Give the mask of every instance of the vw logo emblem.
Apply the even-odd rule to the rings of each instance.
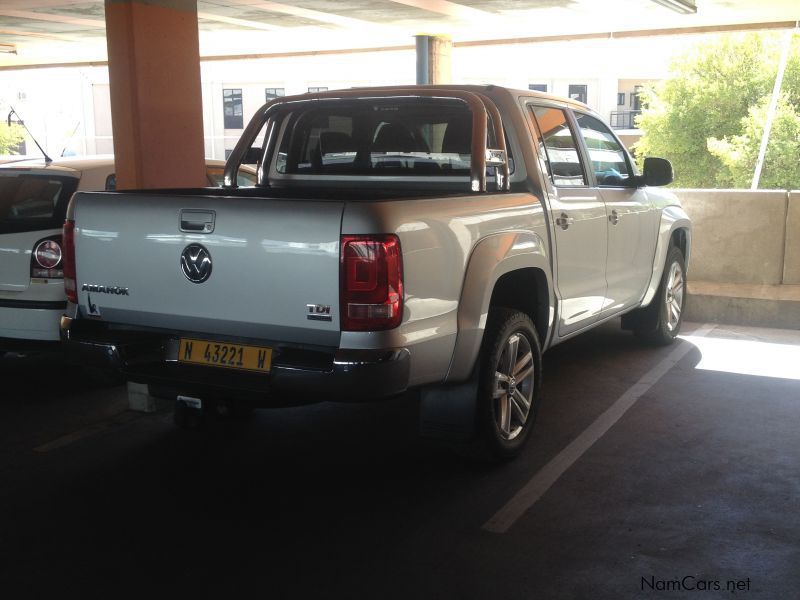
[[[195,243],[187,246],[183,251],[181,255],[180,263],[183,273],[188,280],[194,283],[203,283],[210,277],[212,270],[212,260],[209,252],[204,246]]]

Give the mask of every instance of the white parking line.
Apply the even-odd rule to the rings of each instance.
[[[574,463],[618,421],[635,403],[640,398],[682,359],[695,346],[682,341],[669,355],[644,375],[624,393],[582,433],[539,471],[533,477],[515,496],[482,526],[484,530],[495,533],[505,533],[533,504],[539,500],[570,466]],[[690,334],[692,338],[703,337],[709,334],[717,325],[705,324]]]

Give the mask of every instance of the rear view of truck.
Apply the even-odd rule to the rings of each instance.
[[[269,104],[253,119],[225,169],[227,189],[213,195],[207,190],[186,190],[175,193],[80,193],[73,198],[64,230],[66,256],[65,277],[69,308],[62,324],[64,340],[75,354],[119,368],[129,379],[168,388],[180,396],[210,398],[241,396],[265,405],[395,395],[409,387],[410,354],[401,337],[381,338],[381,332],[400,331],[409,314],[405,307],[403,232],[382,223],[380,217],[343,231],[347,206],[363,207],[363,214],[380,215],[383,208],[408,199],[464,194],[486,189],[487,110],[481,98],[465,92],[400,94],[380,91],[371,93],[342,92],[338,98],[287,99]],[[244,162],[256,163],[260,185],[253,189],[236,189],[237,171]],[[495,185],[503,186],[501,168]]]

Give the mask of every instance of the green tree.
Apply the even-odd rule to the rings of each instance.
[[[759,184],[760,189],[796,189],[800,183],[800,114],[784,96],[778,104],[771,131]],[[768,98],[749,110],[748,116],[742,119],[742,134],[721,139],[708,139],[708,150],[721,161],[724,167],[724,175],[731,187],[750,188],[766,120]]]
[[[783,36],[779,34],[750,33],[722,35],[713,42],[701,44],[673,63],[671,77],[644,92],[645,109],[637,122],[645,134],[635,147],[638,156],[662,156],[671,160],[675,168],[675,186],[704,188],[721,187],[749,187],[753,173],[766,117],[766,111],[774,84]],[[782,88],[782,97],[771,134],[760,187],[800,187],[800,157],[798,153],[797,126],[800,120],[800,41],[796,35]]]
[[[22,127],[12,123],[11,127],[5,123],[0,123],[0,155],[7,154],[16,154],[15,149],[18,144],[24,140],[24,132]]]

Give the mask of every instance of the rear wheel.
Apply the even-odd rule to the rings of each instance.
[[[541,388],[541,347],[531,318],[519,311],[505,308],[490,309],[480,357],[477,405],[477,443],[482,453],[495,460],[509,459],[519,454],[532,430],[538,408]]]
[[[684,257],[680,249],[673,245],[668,251],[665,266],[660,285],[653,300],[649,306],[641,310],[634,328],[635,336],[646,343],[657,345],[668,345],[672,343],[679,333],[682,322],[686,296],[686,281]]]

